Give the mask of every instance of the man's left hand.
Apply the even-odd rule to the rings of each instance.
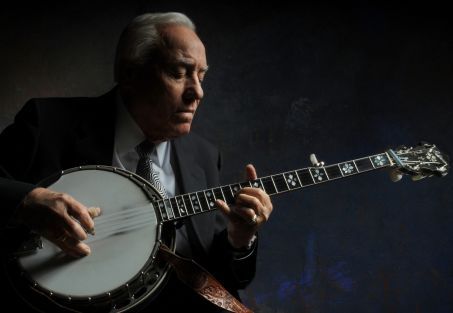
[[[216,203],[217,207],[226,215],[229,221],[227,229],[228,231],[228,239],[233,248],[240,249],[247,247],[256,233],[259,227],[266,223],[273,209],[272,203],[268,194],[259,188],[246,187],[242,189],[235,195],[236,201],[234,205],[228,206],[223,200],[217,200]],[[250,164],[246,166],[246,175],[248,180],[253,180],[257,179],[256,171],[253,165]]]

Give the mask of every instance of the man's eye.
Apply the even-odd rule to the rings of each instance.
[[[205,78],[205,73],[202,73],[198,75],[198,79],[201,84],[204,80]]]
[[[179,78],[177,79],[185,77],[186,73],[185,75],[185,72],[181,71],[170,71],[170,75],[174,77],[175,78]]]

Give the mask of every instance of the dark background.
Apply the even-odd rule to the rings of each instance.
[[[423,140],[435,143],[447,153],[452,151],[453,42],[452,20],[446,7],[424,6],[353,6],[277,4],[267,5],[251,1],[235,5],[177,1],[152,1],[94,2],[83,1],[54,4],[17,2],[15,7],[2,6],[0,38],[0,130],[10,123],[18,109],[31,97],[50,96],[99,96],[112,87],[114,49],[121,30],[134,15],[150,11],[183,11],[193,19],[206,46],[210,70],[204,84],[205,97],[194,126],[195,131],[219,146],[224,153],[224,183],[242,180],[244,164],[254,163],[262,175],[309,166],[308,155],[314,152],[327,163],[335,163],[380,152],[402,144],[413,145]],[[453,241],[452,176],[413,182],[407,178],[397,184],[391,183],[385,171],[378,171],[276,197],[272,218],[260,233],[260,247],[257,278],[242,294],[249,307],[260,312],[453,312]]]

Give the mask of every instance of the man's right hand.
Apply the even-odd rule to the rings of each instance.
[[[83,205],[67,194],[55,192],[49,189],[38,187],[29,192],[17,210],[15,217],[17,220],[54,243],[70,256],[79,257],[88,255],[91,251],[88,245],[81,241],[87,239],[87,233],[94,234],[94,223],[93,218],[101,214],[100,208],[94,207],[87,208]]]

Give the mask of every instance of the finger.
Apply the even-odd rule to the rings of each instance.
[[[238,196],[242,194],[258,198],[264,208],[264,210],[267,214],[268,217],[269,215],[272,210],[273,206],[269,195],[261,189],[257,188],[245,187],[238,193],[236,198],[240,198]]]
[[[248,211],[249,207],[253,212],[250,214],[252,215],[248,214],[249,217],[253,218],[255,214],[262,219],[262,220],[267,221],[269,217],[272,210],[272,205],[270,202],[267,206],[262,203],[258,198],[243,193],[238,195],[237,200],[237,204],[241,206],[246,208]]]
[[[80,257],[88,255],[91,253],[91,250],[88,245],[87,245],[68,235],[63,235],[65,236],[60,236],[60,238],[51,240],[53,242],[64,252],[69,255],[75,257]]]
[[[94,222],[88,211],[88,209],[82,204],[70,196],[66,195],[64,198],[67,204],[67,210],[68,214],[76,219],[80,224],[83,228],[85,230],[89,233],[92,233],[94,229]]]
[[[233,213],[232,212],[230,208],[224,201],[220,200],[216,200],[215,203],[218,209],[219,208],[225,215],[229,216]]]
[[[257,179],[257,175],[256,170],[252,164],[248,164],[245,169],[246,171],[246,179],[251,180],[255,180]]]
[[[87,209],[89,214],[92,219],[99,216],[100,214],[101,216],[101,210],[102,212],[101,208],[97,207],[90,207]]]
[[[225,202],[221,200],[217,200],[216,203],[217,207],[230,219],[233,220],[237,220],[239,219],[247,222],[248,224],[252,220],[255,215],[256,215],[253,209],[247,208],[242,207],[240,208],[234,206],[232,207],[228,206]]]
[[[71,216],[66,212],[65,212],[63,217],[64,219],[63,227],[69,235],[70,236],[80,241],[88,239],[87,238],[87,234],[85,230],[76,219]]]
[[[251,221],[255,220],[255,216],[259,216],[255,211],[254,209],[247,207],[240,206],[237,206],[233,207],[232,211],[235,215],[239,217],[248,224],[252,223],[251,222]]]

